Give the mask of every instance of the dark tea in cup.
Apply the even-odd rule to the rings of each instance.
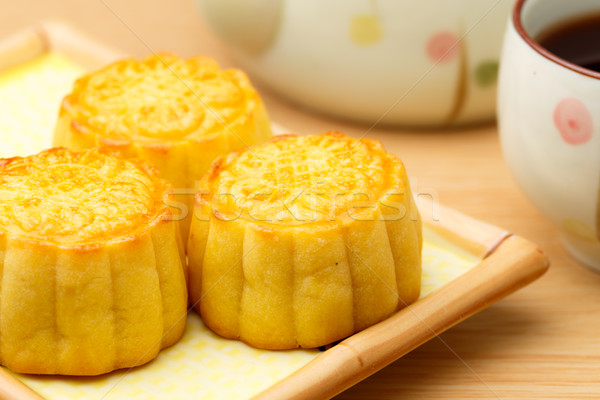
[[[588,69],[600,72],[600,14],[595,13],[590,15],[564,21],[541,32],[536,38],[539,44],[552,53],[561,58],[572,63]]]

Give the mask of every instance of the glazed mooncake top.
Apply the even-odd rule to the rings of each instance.
[[[394,156],[387,153],[379,142],[371,139],[353,139],[335,131],[320,135],[302,136],[287,135],[277,137],[266,143],[219,159],[205,178],[197,198],[202,203],[212,202],[213,211],[226,218],[245,217],[253,220],[273,223],[298,224],[336,220],[342,216],[358,216],[362,210],[374,208],[383,197],[393,194],[401,194],[408,183],[401,181],[405,171],[402,162]]]
[[[103,136],[114,138],[123,138],[175,140],[200,137],[221,131],[234,120],[246,113],[258,96],[244,73],[236,69],[222,70],[212,58],[200,56],[185,60],[169,54],[159,54],[141,61],[129,59],[114,63],[98,71],[85,76],[76,81],[72,93],[64,99],[63,105],[74,117],[75,126],[84,132],[86,128]]]
[[[154,222],[166,211],[168,184],[157,176],[157,172],[148,164],[122,160],[95,150],[76,152],[61,148],[55,148],[31,156],[0,159],[0,231],[28,239],[59,244],[84,246],[128,236]]]

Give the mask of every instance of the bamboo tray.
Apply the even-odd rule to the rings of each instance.
[[[208,330],[195,313],[190,312],[185,335],[179,343],[161,352],[156,360],[143,366],[94,377],[35,376],[14,374],[0,366],[0,399],[78,398],[84,399],[143,398],[255,398],[259,399],[298,398],[314,399],[331,397],[372,374],[442,332],[541,276],[548,267],[548,260],[533,243],[495,227],[417,197],[425,224],[423,295],[418,301],[382,322],[350,337],[326,350],[267,351],[254,349],[238,342],[222,339]],[[33,153],[49,146],[60,99],[70,90],[73,79],[87,70],[98,67],[124,55],[59,23],[47,23],[18,33],[0,44],[0,110],[5,109],[9,98],[12,109],[0,111],[0,128],[3,133],[18,132],[10,137],[3,137],[0,157]]]

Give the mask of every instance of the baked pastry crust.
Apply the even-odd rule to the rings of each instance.
[[[94,149],[78,152],[56,147],[33,156],[0,159],[0,363],[16,372],[42,374],[95,375],[121,368],[141,365],[156,357],[160,349],[174,344],[182,336],[187,312],[186,267],[177,221],[171,218],[170,208],[165,204],[171,186],[158,176],[158,171],[148,163],[126,161]]]
[[[117,62],[77,80],[72,91],[62,102],[53,144],[79,150],[99,146],[107,148],[120,156],[145,159],[157,166],[163,177],[170,181],[179,194],[172,205],[180,209],[182,237],[187,237],[196,185],[216,157],[244,147],[263,142],[271,137],[270,124],[263,102],[244,72],[236,69],[222,70],[212,58],[200,56],[185,60],[169,54],[158,54],[141,61],[130,59]]]
[[[217,159],[202,181],[198,192],[188,245],[190,299],[208,327],[222,336],[241,340],[259,348],[280,349],[319,347],[344,338],[382,320],[419,297],[421,273],[421,220],[412,197],[403,163],[384,150],[379,142],[368,139],[354,140],[335,131],[321,135],[298,137],[292,135],[277,137],[266,143]]]

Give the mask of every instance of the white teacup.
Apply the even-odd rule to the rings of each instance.
[[[578,17],[600,12],[600,2],[596,0],[518,0],[505,35],[500,69],[498,99],[498,119],[501,142],[506,160],[521,187],[529,197],[560,229],[564,247],[581,262],[600,271],[600,73],[577,66],[558,57],[541,47],[535,39],[542,32],[560,23]]]

